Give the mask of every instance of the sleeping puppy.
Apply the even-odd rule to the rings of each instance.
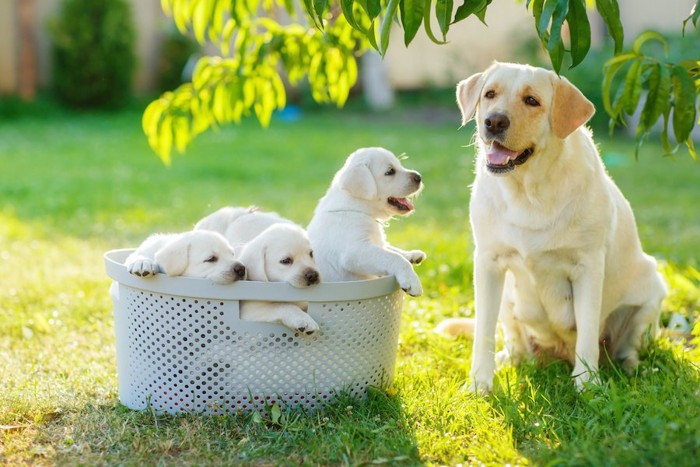
[[[254,208],[227,207],[219,210],[196,223],[195,229],[214,229],[225,234],[230,243],[241,248],[239,257],[246,266],[248,280],[270,282],[286,282],[297,288],[304,288],[321,282],[313,257],[312,249],[306,231],[294,223],[271,212],[262,212]],[[315,333],[320,327],[306,312],[307,303],[288,303],[253,301],[241,301],[240,306],[242,320],[268,322],[278,322],[296,331],[310,335]]]
[[[209,230],[221,233],[235,248],[249,242],[267,228],[274,224],[281,223],[293,224],[291,221],[280,216],[274,212],[265,212],[261,211],[256,207],[253,206],[249,207],[225,207],[218,210],[197,222],[194,228],[196,230]]]
[[[366,279],[387,275],[394,275],[402,289],[412,296],[422,295],[422,285],[412,266],[423,261],[427,255],[419,250],[404,251],[387,243],[382,223],[397,215],[402,216],[412,213],[414,206],[410,198],[422,189],[421,175],[417,172],[405,169],[395,155],[383,148],[362,148],[350,155],[343,166],[336,174],[327,192],[316,208],[307,230],[316,256],[316,262],[325,281],[342,281]]]
[[[656,335],[661,303],[667,293],[664,283],[656,269],[656,260],[643,253],[631,208],[603,166],[589,130],[583,126],[594,113],[594,107],[569,81],[550,71],[525,65],[497,63],[459,83],[456,96],[465,123],[475,116],[477,131],[476,177],[471,193],[470,218],[475,241],[474,270],[476,320],[470,388],[479,392],[491,392],[494,383],[496,323],[500,313],[506,350],[498,356],[516,363],[523,357],[547,356],[566,359],[573,364],[573,379],[579,389],[589,381],[595,382],[600,359],[609,355],[631,373],[639,365],[639,351]]]
[[[149,237],[126,259],[125,264],[129,273],[142,277],[154,276],[159,272],[163,272],[169,276],[182,276],[206,278],[218,284],[229,284],[237,280],[245,278],[246,268],[240,261],[234,258],[234,251],[227,240],[220,234],[208,231],[192,231],[179,234],[156,234]]]

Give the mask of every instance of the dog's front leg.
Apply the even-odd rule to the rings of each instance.
[[[474,264],[475,310],[476,315],[472,362],[470,374],[471,381],[470,390],[479,393],[490,393],[493,389],[493,380],[495,369],[495,341],[496,329],[502,296],[505,277],[505,271],[499,267],[491,255],[475,253]]]
[[[392,251],[402,256],[406,259],[413,264],[419,264],[423,262],[427,256],[423,251],[419,250],[411,250],[409,251],[403,250],[387,243],[385,246],[386,250]]]
[[[306,313],[301,308],[294,304],[290,303],[264,302],[258,301],[242,301],[240,304],[240,316],[242,320],[249,321],[279,323],[301,333],[311,335],[320,329],[318,324]]]
[[[385,249],[372,244],[371,246],[360,249],[352,249],[341,258],[344,269],[361,276],[377,276],[394,275],[401,288],[407,293],[412,296],[419,296],[423,292],[421,283],[410,262],[400,254]]]
[[[585,383],[595,378],[598,369],[600,328],[605,260],[603,252],[583,258],[582,262],[577,265],[572,282],[574,305],[574,312],[577,332],[575,350],[575,362],[572,375],[578,388],[583,389]]]

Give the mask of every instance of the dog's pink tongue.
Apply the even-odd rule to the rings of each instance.
[[[493,165],[504,165],[508,163],[508,161],[517,158],[518,154],[516,151],[512,151],[508,149],[496,142],[493,142],[487,153],[488,162]]]
[[[412,211],[414,209],[414,205],[409,198],[397,198],[396,201],[403,205],[408,211]]]

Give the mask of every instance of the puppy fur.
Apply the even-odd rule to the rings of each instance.
[[[497,63],[459,83],[456,97],[465,123],[475,116],[477,127],[476,177],[471,193],[470,218],[475,241],[474,268],[476,321],[470,385],[474,391],[491,392],[495,367],[495,333],[499,313],[505,338],[505,349],[497,358],[517,363],[522,357],[547,356],[566,359],[573,364],[573,377],[578,388],[595,381],[600,358],[621,360],[624,368],[633,372],[639,361],[639,351],[656,335],[660,308],[667,291],[653,259],[642,251],[631,207],[605,170],[586,124],[595,107],[567,80],[550,71],[525,65]]]
[[[271,212],[262,212],[254,208],[228,207],[219,210],[196,223],[195,229],[213,229],[224,234],[228,240],[240,250],[240,260],[246,265],[248,280],[270,282],[286,282],[297,288],[305,288],[319,283],[321,278],[313,258],[313,254],[308,235],[305,230],[291,221]],[[241,319],[250,321],[267,322],[277,322],[308,336],[319,330],[319,326],[306,311],[308,305],[304,303],[287,303],[256,301],[244,301],[240,303]]]
[[[395,155],[386,149],[374,147],[359,149],[349,156],[344,165],[336,174],[328,190],[317,206],[308,228],[309,234],[320,272],[326,281],[342,281],[366,279],[387,275],[394,275],[402,289],[412,296],[422,295],[422,285],[412,266],[423,261],[427,255],[419,250],[404,251],[387,243],[383,225],[392,217],[410,214],[415,208],[410,198],[422,189],[421,175],[415,171],[405,169]]]
[[[246,269],[242,263],[234,258],[234,250],[222,235],[214,232],[206,231],[192,231],[179,234],[155,234],[147,238],[125,261],[125,265],[130,273],[142,277],[151,277],[159,272],[163,272],[169,276],[183,276],[205,278],[219,284],[229,284],[237,280],[245,278]]]

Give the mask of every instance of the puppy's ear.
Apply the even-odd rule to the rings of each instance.
[[[155,253],[154,257],[155,261],[159,266],[163,272],[170,276],[178,276],[184,273],[189,263],[189,252],[191,245],[189,238],[180,236],[167,243]]]
[[[357,163],[344,168],[339,178],[339,184],[342,189],[354,197],[369,200],[374,199],[377,195],[377,186],[373,175],[366,163]]]
[[[595,112],[595,107],[579,90],[564,77],[554,77],[554,93],[551,114],[552,129],[556,136],[560,138],[565,138],[589,120]]]
[[[244,246],[239,259],[246,269],[247,273],[247,280],[260,281],[268,282],[269,280],[267,274],[267,246],[253,240],[251,242]]]
[[[462,124],[464,125],[474,116],[481,92],[483,84],[483,73],[477,73],[458,83],[456,95],[458,104],[462,115]]]

